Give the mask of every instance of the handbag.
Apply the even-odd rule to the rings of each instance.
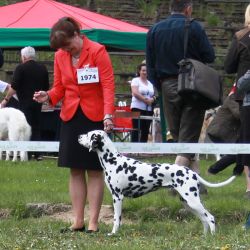
[[[217,71],[205,64],[201,62],[194,59],[186,58],[187,47],[188,39],[188,31],[190,24],[190,19],[186,19],[185,25],[184,42],[184,58],[179,62],[178,87],[177,91],[179,95],[183,98],[186,103],[192,106],[196,106],[204,109],[208,109],[216,107],[222,104],[223,96],[223,90],[221,78]]]

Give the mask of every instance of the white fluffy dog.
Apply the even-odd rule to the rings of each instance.
[[[0,109],[0,140],[19,141],[28,141],[30,140],[31,132],[31,128],[29,124],[28,124],[24,114],[20,110],[8,107]],[[23,151],[20,152],[20,157],[21,161],[24,161],[28,159],[27,152]],[[17,151],[13,151],[13,161],[17,161]],[[6,160],[9,160],[9,151],[6,151]],[[2,151],[0,148],[0,160],[2,160]]]

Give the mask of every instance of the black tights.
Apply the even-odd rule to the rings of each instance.
[[[139,119],[132,119],[133,127],[134,129],[138,129],[137,130],[132,132],[131,142],[147,142],[148,138],[150,123],[151,125],[151,120]],[[132,108],[132,111],[135,111],[140,112],[140,115],[145,116],[151,116],[153,115],[153,111],[149,111],[141,110],[136,108]]]

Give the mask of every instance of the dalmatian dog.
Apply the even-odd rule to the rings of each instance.
[[[17,109],[9,107],[5,107],[7,108],[1,108],[0,111],[0,140],[19,141],[28,141],[30,140],[31,132],[31,128],[26,119],[24,113]],[[21,161],[25,161],[28,160],[27,152],[25,151],[21,151],[20,153],[20,157]],[[13,157],[12,161],[17,161],[18,152],[17,151],[13,151]],[[10,160],[10,152],[6,150],[6,156],[5,160],[7,161]],[[0,149],[0,160],[2,160],[2,153],[3,153]]]
[[[142,162],[122,155],[116,150],[115,146],[106,133],[100,130],[96,130],[79,136],[78,140],[81,145],[87,148],[91,151],[97,152],[101,164],[104,170],[106,184],[112,194],[114,210],[114,222],[111,234],[116,234],[121,222],[122,202],[124,197],[135,198],[156,190],[161,187],[172,188],[178,192],[184,205],[192,211],[202,221],[204,228],[204,233],[207,233],[209,228],[212,235],[215,231],[215,221],[213,216],[205,209],[200,200],[199,193],[199,182],[209,187],[220,187],[230,183],[236,177],[234,176],[223,182],[215,184],[216,183],[210,183],[203,179],[196,173],[191,170],[191,169],[173,164],[154,164]]]

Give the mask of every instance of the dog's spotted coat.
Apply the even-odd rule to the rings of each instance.
[[[223,183],[214,184],[207,182],[194,172],[188,168],[172,164],[152,164],[139,161],[122,155],[117,151],[112,142],[104,131],[92,131],[85,135],[79,135],[79,143],[89,149],[97,152],[100,161],[105,173],[105,181],[112,195],[114,208],[114,224],[112,234],[116,233],[120,225],[121,220],[122,202],[123,198],[126,197],[135,198],[156,190],[161,187],[165,187],[174,188],[180,195],[184,205],[190,209],[193,213],[199,217],[203,224],[205,234],[210,227],[211,234],[215,232],[215,223],[214,218],[203,206],[200,201],[199,192],[199,182],[211,187],[217,187],[225,185],[231,182],[235,178],[233,177]]]

